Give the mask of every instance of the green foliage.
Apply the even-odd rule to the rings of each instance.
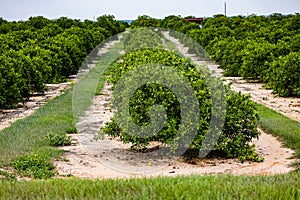
[[[77,129],[75,125],[73,125],[73,126],[66,129],[66,133],[69,134],[73,134],[78,133]]]
[[[101,27],[102,27],[109,32],[109,35],[106,36],[109,37],[121,32],[125,31],[125,30],[127,27],[127,25],[121,22],[115,20],[115,17],[112,15],[104,15],[97,18],[96,26],[97,25]]]
[[[215,149],[219,151],[224,152],[227,157],[239,157],[241,161],[249,160],[258,161],[264,160],[255,153],[254,146],[249,146],[249,142],[251,142],[253,138],[258,138],[259,134],[257,127],[259,117],[257,111],[255,102],[250,99],[250,95],[246,96],[239,93],[228,91],[227,100],[227,107],[226,120],[223,129],[223,134],[220,136],[218,145]]]
[[[58,26],[64,29],[68,29],[72,27],[73,26],[78,26],[80,24],[79,20],[75,20],[65,17],[61,17],[57,19],[56,18],[55,22]]]
[[[169,16],[162,20],[161,26],[182,32],[190,37],[204,47],[214,61],[220,64],[221,68],[225,70],[224,76],[241,76],[246,79],[257,79],[269,85],[274,85],[274,92],[282,96],[298,96],[297,92],[299,86],[293,83],[285,91],[282,87],[287,87],[288,84],[281,82],[283,74],[290,74],[289,70],[285,67],[279,67],[282,73],[272,73],[275,71],[274,67],[280,64],[275,64],[278,57],[282,57],[286,56],[292,52],[299,52],[300,37],[299,36],[299,25],[300,17],[299,13],[292,15],[284,15],[277,13],[267,16],[262,16],[250,15],[246,17],[242,16],[227,17],[223,15],[217,15],[211,18],[206,18],[203,23],[203,26],[200,30],[199,27],[193,27],[191,23],[184,23],[182,17],[173,16]],[[188,44],[190,53],[194,53],[198,55],[197,50],[190,44]],[[294,82],[299,82],[299,75],[298,78],[292,78]],[[185,41],[180,41],[185,45]],[[273,66],[271,70],[271,62]]]
[[[195,30],[200,29],[200,28],[199,24],[193,22],[189,22],[185,20],[185,19],[178,16],[172,15],[166,17],[162,20],[161,21],[160,25],[162,28],[171,29],[175,31],[181,32],[185,33],[191,30]],[[192,16],[188,16],[187,18],[191,17]]]
[[[55,134],[51,133],[50,133],[48,134],[47,134],[46,138],[50,146],[58,147],[59,146],[66,146],[71,145],[71,136]]]
[[[288,55],[279,57],[278,59],[271,63],[271,66],[269,71],[268,72],[268,86],[272,88],[274,92],[278,93],[281,96],[293,96],[300,97],[300,79],[299,81],[300,73],[300,52],[293,52],[289,54]]]
[[[103,16],[99,17],[97,22],[75,20],[64,17],[54,20],[47,19],[41,16],[31,17],[26,22],[9,22],[2,20],[0,24],[0,76],[0,108],[11,108],[15,107],[17,103],[27,100],[33,92],[43,93],[46,89],[45,84],[50,83],[59,83],[67,80],[70,75],[76,74],[86,56],[98,45],[105,39],[117,33],[124,31],[127,26],[124,23],[116,21],[113,16]]]
[[[114,118],[113,119],[112,117],[110,122],[106,122],[104,127],[101,128],[99,135],[99,137],[96,136],[96,138],[101,138],[99,139],[103,138],[104,134],[102,133],[107,133],[111,136],[113,137],[117,137],[121,135],[122,135],[122,129],[119,128],[117,124],[117,123]],[[126,138],[126,135],[125,136]]]
[[[27,83],[28,79],[27,81],[22,75],[22,69],[20,65],[16,65],[14,68],[14,64],[18,64],[18,60],[12,58],[2,54],[1,56],[0,54],[0,73],[1,77],[0,80],[0,107],[5,108],[9,108],[13,107],[17,103],[24,100],[26,98],[28,98],[29,89],[29,85]]]
[[[221,68],[225,70],[224,73],[225,76],[233,76],[233,77],[242,75],[241,74],[240,69],[243,63],[243,55],[242,50],[243,50],[245,46],[249,41],[236,40],[236,39],[230,37],[230,38],[222,40],[216,41],[212,47],[210,51],[212,59],[219,63],[220,67]]]
[[[275,45],[269,44],[271,43],[257,42],[253,41],[248,43],[248,44],[242,52],[243,56],[243,63],[240,70],[240,73],[244,79],[248,80],[249,79],[258,79],[263,80],[266,73],[266,71],[269,67],[269,63],[273,60],[274,60],[274,53]]]
[[[34,17],[29,17],[29,19],[24,23],[27,25],[28,25],[34,29],[41,29],[48,25],[50,22],[50,20],[42,16],[38,16]]]
[[[152,30],[145,28],[138,28],[140,29],[135,29],[131,30],[126,34],[125,34],[123,39],[122,40],[124,45],[124,49],[128,51],[132,51],[136,49],[149,48],[163,48],[162,41],[160,37]]]
[[[160,21],[158,19],[152,18],[146,15],[141,15],[143,16],[138,16],[138,19],[137,19],[133,21],[132,20],[131,26],[132,28],[149,27],[159,27],[160,25]]]
[[[53,165],[47,158],[36,154],[31,154],[29,155],[21,156],[14,162],[12,164],[17,173],[21,174],[22,176],[26,176],[40,179],[49,178],[53,176],[57,173],[54,166]]]
[[[121,130],[114,119],[100,131],[112,136],[120,136],[124,143],[132,143],[134,148],[147,145],[151,141],[159,141],[165,144],[170,144],[176,135],[178,130],[181,119],[181,110],[180,105],[174,93],[167,88],[163,86],[155,84],[146,84],[136,90],[129,102],[129,111],[133,122],[140,126],[148,126],[152,119],[148,113],[151,107],[158,104],[163,106],[167,114],[167,118],[162,129],[158,133],[153,136],[141,137],[137,135],[128,134],[129,130]],[[123,62],[117,62],[110,68],[108,80],[115,84],[127,71],[143,64],[152,63],[159,63],[165,66],[170,66],[177,70],[188,79],[197,97],[199,103],[200,117],[197,134],[190,147],[200,150],[204,139],[207,133],[211,116],[211,106],[210,93],[202,76],[196,68],[185,59],[177,56],[174,53],[160,49],[146,49],[128,52],[122,56]],[[248,145],[252,138],[258,137],[259,133],[256,128],[258,116],[256,112],[255,104],[248,97],[238,93],[232,93],[227,91],[226,97],[228,102],[227,114],[223,133],[214,149],[219,151],[226,157],[239,157],[242,161],[249,160],[262,161],[255,152],[252,147]],[[123,97],[114,97],[118,99]]]

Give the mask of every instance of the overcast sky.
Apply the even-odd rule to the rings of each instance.
[[[58,18],[62,16],[78,19],[93,19],[104,14],[112,14],[118,19],[135,19],[140,15],[144,15],[145,14],[157,18],[163,18],[169,15],[177,15],[186,16],[191,15],[199,17],[209,17],[218,14],[224,14],[224,2],[227,2],[227,16],[256,14],[259,15],[266,15],[277,12],[285,14],[293,14],[297,12],[300,13],[300,0],[183,0],[146,0],[148,1],[140,0],[46,0],[0,0],[0,17],[9,20],[26,20],[28,17],[41,15],[50,18]]]

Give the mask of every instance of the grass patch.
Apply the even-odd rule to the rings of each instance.
[[[46,137],[48,141],[50,146],[56,147],[61,146],[67,146],[71,145],[71,136],[63,135],[57,135],[49,133]]]
[[[16,170],[16,172],[23,176],[42,179],[43,178],[49,178],[53,176],[58,173],[56,172],[54,165],[48,160],[50,159],[45,156],[43,156],[35,154],[29,154],[31,155],[22,156],[12,163],[12,165]]]
[[[295,152],[294,158],[300,158],[300,123],[278,113],[271,109],[259,104],[257,104],[257,106],[259,113],[260,118],[259,122],[259,126],[266,132],[278,137],[282,141],[285,146],[294,150]]]
[[[268,176],[235,176],[227,175],[205,176],[197,176],[193,175],[189,176],[167,177],[163,177],[144,179],[103,180],[103,181],[98,180],[70,179],[59,179],[39,180],[11,182],[6,181],[0,182],[0,196],[4,199],[300,199],[300,189],[299,174],[295,172],[286,175]]]
[[[46,136],[51,133],[57,135],[64,135],[69,128],[74,126],[71,103],[72,98],[72,94],[70,89],[63,94],[47,103],[47,104],[40,108],[32,115],[23,119],[19,120],[14,123],[9,127],[0,132],[0,164],[4,166],[13,161],[17,159],[17,157],[34,152],[38,154],[46,152],[40,149],[49,146]],[[48,154],[54,154],[59,150],[52,148],[47,148]]]
[[[0,180],[11,181],[15,181],[16,180],[16,176],[12,174],[9,172],[0,170]]]
[[[74,117],[75,122],[79,120],[79,119],[89,107],[92,103],[92,100],[95,94],[99,94],[104,85],[105,77],[104,73],[107,68],[115,61],[120,57],[119,53],[122,47],[122,44],[118,43],[106,53],[102,55],[98,58],[98,61],[96,66],[90,70],[90,72],[83,75],[78,82],[74,85],[73,90],[73,94],[72,99],[73,97],[72,105]]]

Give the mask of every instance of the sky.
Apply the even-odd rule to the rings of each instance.
[[[0,0],[0,17],[10,21],[26,20],[31,16],[43,16],[52,19],[64,16],[75,19],[88,19],[92,20],[97,18],[99,16],[106,14],[114,15],[116,19],[122,20],[127,19],[135,19],[140,15],[148,15],[155,18],[163,18],[169,15],[191,16],[202,17],[210,17],[216,14],[224,14],[224,4],[226,1],[227,9],[227,16],[243,15],[246,16],[251,14],[262,15],[268,15],[274,13],[292,14],[296,13],[300,13],[300,0],[183,0],[149,0],[145,1],[141,0],[46,0]]]

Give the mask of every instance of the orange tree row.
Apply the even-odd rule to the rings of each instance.
[[[26,21],[10,22],[0,18],[0,108],[12,108],[18,103],[23,101],[29,98],[32,92],[41,92],[45,91],[45,83],[58,83],[64,81],[71,75],[76,74],[86,56],[99,44],[105,39],[117,33],[124,31],[127,26],[125,23],[116,21],[113,16],[101,16],[95,21],[86,20],[83,22],[64,17],[54,20],[50,20],[40,16],[30,18]]]
[[[241,76],[247,80],[256,79],[264,83],[276,93],[282,96],[300,96],[300,14],[286,15],[276,13],[269,16],[261,16],[251,15],[246,17],[242,16],[227,17],[223,15],[218,15],[204,20],[201,27],[197,24],[188,22],[182,18],[177,16],[169,16],[162,20],[156,20],[147,16],[141,16],[132,23],[132,27],[147,26],[158,26],[175,30],[186,34],[205,48],[211,56],[214,61],[218,62],[225,71],[225,76]],[[197,49],[190,48],[191,53],[200,53]],[[192,44],[187,45],[192,47]]]

